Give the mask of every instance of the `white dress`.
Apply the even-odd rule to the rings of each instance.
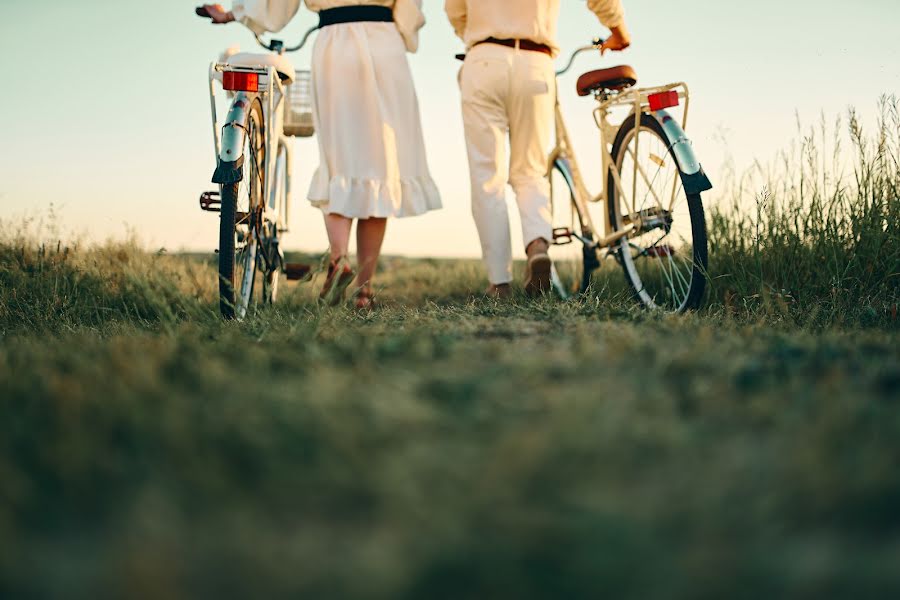
[[[310,202],[327,213],[356,218],[413,216],[441,208],[440,195],[430,175],[426,158],[419,108],[406,53],[416,49],[418,30],[424,22],[418,6],[422,0],[305,0],[308,8],[315,11],[347,5],[380,5],[394,8],[396,23],[366,22],[332,25],[319,30],[312,57],[313,112],[320,151],[320,165],[313,178],[308,195]],[[247,0],[234,6],[234,16],[256,31],[281,29],[297,11],[299,0]]]

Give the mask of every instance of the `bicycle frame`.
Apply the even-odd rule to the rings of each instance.
[[[640,132],[640,120],[643,113],[651,114],[659,121],[676,158],[679,169],[683,175],[685,191],[689,193],[705,191],[711,187],[684,131],[690,106],[690,92],[686,83],[679,82],[662,86],[646,88],[630,88],[621,92],[598,91],[593,95],[599,104],[593,111],[594,120],[599,130],[602,155],[602,174],[610,173],[620,195],[627,198],[622,189],[622,178],[611,152],[618,127],[609,121],[610,110],[617,107],[631,107],[631,113],[627,118],[635,118],[636,131]],[[556,144],[549,157],[546,177],[551,178],[554,169],[558,169],[567,183],[581,228],[580,234],[567,229],[560,237],[574,237],[593,250],[612,247],[624,237],[636,235],[641,229],[641,215],[634,204],[635,190],[630,194],[632,201],[630,223],[621,229],[613,230],[613,224],[605,217],[602,237],[587,208],[588,202],[609,202],[609,192],[605,180],[602,192],[593,196],[587,188],[571,143],[559,100],[559,87],[557,83],[555,106]],[[684,101],[683,117],[680,125],[666,110],[650,111],[649,96],[670,91],[677,91],[679,102]],[[636,161],[635,167],[638,172],[633,179],[635,189],[639,175],[648,182],[648,175]],[[673,185],[672,196],[668,203],[670,210],[677,191]],[[662,209],[667,207],[661,198],[654,198]],[[588,46],[577,51],[574,55],[597,46]],[[637,135],[635,141],[635,152],[641,136]],[[560,74],[568,70],[572,63],[571,59],[569,64]],[[566,230],[558,227],[555,231]]]
[[[215,179],[232,183],[240,172],[243,159],[242,152],[245,133],[244,124],[253,102],[258,98],[262,100],[265,135],[264,184],[263,197],[267,199],[264,208],[264,220],[276,223],[279,232],[287,232],[290,200],[292,142],[283,132],[283,113],[285,89],[274,67],[242,67],[214,62],[209,67],[209,89],[214,147],[217,159],[217,166]],[[260,92],[236,92],[220,132],[216,102],[216,81],[222,82],[222,72],[227,71],[256,74],[259,78]],[[283,165],[285,185],[283,191],[280,187],[281,178],[277,177],[279,164]]]

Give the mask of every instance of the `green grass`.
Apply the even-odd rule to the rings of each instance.
[[[898,166],[896,139],[861,140],[860,174],[844,184],[832,174],[818,187],[771,172],[767,200],[748,210],[735,200],[710,211],[712,284],[706,309],[690,316],[664,317],[636,310],[610,264],[599,279],[603,295],[572,302],[489,301],[474,294],[486,284],[477,261],[385,259],[380,279],[382,308],[372,316],[314,304],[316,283],[286,286],[281,304],[238,323],[222,323],[216,312],[215,271],[208,258],[145,253],[132,243],[90,247],[38,243],[36,234],[4,232],[0,246],[0,597],[27,597],[595,598],[884,598],[900,596],[900,333],[898,325]],[[746,181],[731,188],[735,199],[762,191]]]

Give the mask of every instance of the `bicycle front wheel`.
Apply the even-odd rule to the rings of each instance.
[[[281,273],[284,266],[284,259],[280,246],[280,235],[281,229],[276,221],[266,220],[260,229],[260,249],[258,263],[259,278],[262,288],[262,299],[263,304],[271,305],[277,303]],[[288,154],[285,146],[280,146],[276,158],[272,184],[273,190],[268,201],[268,208],[282,218],[286,218],[286,209],[288,201],[288,181],[287,168]]]
[[[241,319],[245,317],[252,303],[260,248],[260,219],[262,215],[264,182],[264,140],[262,108],[257,99],[249,112],[245,127],[243,175],[239,182],[222,186],[219,245],[219,261],[220,312],[227,319]]]
[[[619,130],[612,150],[613,164],[607,178],[609,220],[616,232],[633,226],[632,232],[621,239],[614,249],[627,281],[638,301],[649,309],[678,313],[699,308],[705,291],[708,250],[705,217],[700,194],[686,194],[682,174],[663,129],[655,117],[642,113],[639,129],[633,114],[628,117]]]
[[[596,250],[592,248],[588,249],[573,236],[563,236],[554,240],[550,253],[553,260],[554,271],[552,283],[558,296],[564,300],[585,293],[590,286],[592,273],[597,263]],[[569,222],[572,233],[582,233],[584,228],[581,216],[575,209],[575,194],[567,168],[563,163],[556,163],[550,173],[549,180],[553,223],[564,223]]]

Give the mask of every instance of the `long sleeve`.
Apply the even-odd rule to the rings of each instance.
[[[456,33],[461,39],[465,39],[465,35],[467,24],[467,11],[466,0],[446,0],[445,5],[445,11]]]
[[[393,10],[394,18],[397,28],[403,38],[406,47],[409,52],[416,52],[418,48],[418,31],[425,25],[425,19],[421,9],[422,5],[422,0],[396,0]]]
[[[621,0],[588,0],[588,7],[596,14],[603,25],[609,28],[621,26],[624,22],[624,10]]]
[[[236,20],[242,23],[255,33],[260,35],[267,32],[277,32],[284,28],[297,13],[300,6],[300,0],[235,0],[232,11]]]

